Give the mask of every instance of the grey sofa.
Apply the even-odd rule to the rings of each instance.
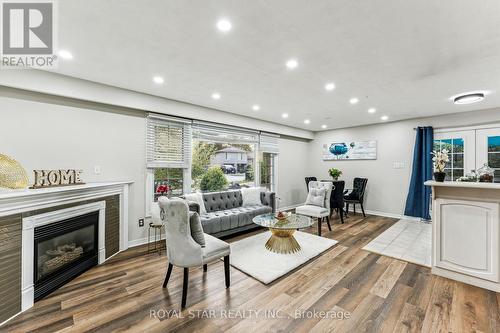
[[[216,237],[223,237],[228,235],[258,227],[252,221],[253,217],[262,214],[275,212],[275,192],[261,192],[260,197],[261,201],[261,205],[242,207],[243,202],[242,195],[240,190],[230,190],[221,192],[203,193],[203,199],[207,214],[200,214],[201,221],[204,232],[212,235]],[[190,210],[200,212],[198,205],[190,202]]]

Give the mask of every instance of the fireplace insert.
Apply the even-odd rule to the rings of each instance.
[[[93,266],[98,265],[98,231],[99,213],[97,211],[83,215],[37,227],[35,227],[34,234],[34,300],[36,301],[44,297],[65,283],[79,275]]]

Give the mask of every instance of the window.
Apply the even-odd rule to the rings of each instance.
[[[260,175],[260,186],[265,188],[271,191],[276,191],[276,163],[277,155],[272,153],[261,152],[259,157]]]
[[[465,175],[464,168],[464,138],[453,138],[451,139],[439,139],[434,141],[434,151],[440,151],[447,149],[450,160],[445,169],[446,176],[446,180],[455,180]]]
[[[488,163],[489,167],[495,169],[495,173],[494,180],[496,182],[500,182],[500,136],[489,136],[488,139]]]
[[[147,118],[147,138],[146,142],[147,156],[147,202],[156,201],[160,195],[177,196],[182,195],[185,191],[191,163],[191,121],[153,114],[149,114]]]

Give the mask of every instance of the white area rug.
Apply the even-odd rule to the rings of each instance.
[[[338,243],[338,241],[302,232],[295,232],[294,236],[302,248],[299,252],[291,254],[278,254],[270,251],[265,248],[265,243],[272,234],[268,231],[231,243],[231,250],[230,261],[231,265],[265,284],[268,284],[310,260]]]
[[[364,247],[362,249],[372,252],[394,258],[429,267],[431,266],[431,252],[432,244],[431,240],[432,234],[432,225],[429,223],[402,219],[396,223]]]

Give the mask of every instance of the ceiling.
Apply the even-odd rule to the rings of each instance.
[[[59,48],[70,51],[75,58],[62,61],[54,72],[300,128],[316,131],[324,124],[332,129],[381,122],[380,117],[387,114],[389,121],[490,108],[500,107],[500,0],[438,0],[401,1],[397,0],[301,0],[203,0],[140,1],[122,0],[66,0],[58,2]],[[485,89],[490,92],[482,102],[468,105],[454,105],[449,98],[458,93]],[[215,26],[220,18],[227,18],[232,24],[232,30],[222,34]],[[292,58],[298,59],[299,66],[293,70],[286,69],[285,62]],[[158,74],[166,81],[160,86],[151,80]],[[324,87],[327,82],[334,82],[336,88],[328,93]],[[218,101],[210,98],[213,92],[221,93]],[[359,98],[359,103],[352,105],[348,101],[353,97]],[[373,106],[378,111],[372,115],[366,111]],[[258,112],[251,109],[255,103],[261,107]],[[282,113],[289,113],[287,120],[281,117]],[[309,118],[310,124],[303,124]]]

